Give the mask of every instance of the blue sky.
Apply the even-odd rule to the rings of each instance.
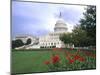
[[[31,35],[40,36],[47,34],[49,32],[53,32],[53,29],[57,20],[58,20],[59,13],[61,12],[62,14],[62,19],[66,22],[68,29],[68,31],[71,31],[74,25],[76,25],[80,19],[81,18],[83,17],[83,13],[85,10],[83,9],[87,7],[86,6],[72,5],[55,4],[40,3],[26,2],[20,2],[12,1],[12,37],[15,37],[17,35],[23,35],[27,34]]]

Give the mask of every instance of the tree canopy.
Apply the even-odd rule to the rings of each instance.
[[[80,26],[76,25],[78,26],[75,26],[73,30],[72,35],[73,42],[75,46],[79,46],[80,47],[81,46],[82,47],[90,45],[88,43],[89,37],[87,35],[86,31],[80,28]]]
[[[73,42],[72,43],[76,46],[80,47],[89,46],[96,46],[96,7],[94,6],[87,6],[86,10],[87,11],[83,13],[84,17],[80,19],[79,24],[75,26],[73,30],[72,29],[72,33],[64,34],[61,36],[60,35],[61,42],[62,40],[65,44]]]
[[[72,43],[72,34],[70,33],[65,34],[67,33],[65,33],[60,36],[60,40],[64,42],[65,44],[69,44]]]
[[[86,31],[88,39],[89,38],[90,38],[88,42],[91,43],[88,45],[96,45],[96,7],[94,6],[88,6],[85,13],[83,13],[84,16],[85,17],[80,20],[80,27],[84,30]]]
[[[12,47],[14,50],[14,48],[23,46],[25,44],[21,41],[23,40],[18,39],[14,41],[13,39],[12,43]]]
[[[31,38],[27,39],[26,45],[32,44],[31,43],[31,39],[29,39]]]

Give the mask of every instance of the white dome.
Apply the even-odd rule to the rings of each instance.
[[[66,32],[67,30],[66,24],[63,19],[59,19],[56,23],[54,29],[55,32]]]

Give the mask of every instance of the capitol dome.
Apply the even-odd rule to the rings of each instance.
[[[67,32],[67,29],[66,24],[63,19],[60,18],[56,23],[54,28],[54,32]]]

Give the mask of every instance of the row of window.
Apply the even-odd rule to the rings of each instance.
[[[55,43],[53,42],[51,43],[39,43],[42,45],[47,45],[45,46],[50,45],[56,45],[61,43],[59,42]]]
[[[42,46],[39,48],[56,48],[56,46]]]

